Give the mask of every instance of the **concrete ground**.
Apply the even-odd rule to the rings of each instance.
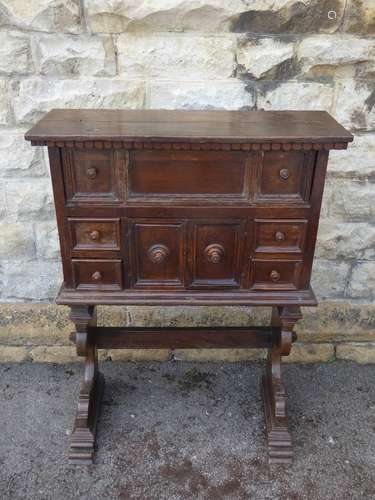
[[[0,366],[0,499],[7,499],[194,499],[375,499],[375,367],[339,362],[322,365],[290,365],[283,368],[289,395],[289,413],[295,448],[295,463],[290,467],[267,467],[263,415],[259,387],[262,365],[255,363],[214,364],[177,362],[140,364],[107,362],[102,364],[106,385],[99,427],[96,466],[70,466],[66,458],[69,431],[73,419],[82,365],[41,365],[29,363]]]

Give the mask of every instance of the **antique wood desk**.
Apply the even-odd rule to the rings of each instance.
[[[293,326],[301,317],[300,306],[316,306],[316,299],[309,285],[329,149],[346,149],[353,137],[327,113],[318,111],[241,112],[72,110],[52,110],[25,135],[32,144],[48,146],[61,249],[64,278],[56,303],[71,306],[71,318],[76,327],[77,354],[85,358],[85,370],[71,442],[70,459],[77,463],[92,463],[95,443],[95,431],[104,378],[98,370],[97,348],[267,347],[269,351],[266,372],[262,382],[270,463],[289,463],[292,458],[291,436],[288,430],[285,391],[281,378],[281,357],[289,354],[294,339]],[[273,311],[271,327],[225,328],[120,328],[96,326],[95,306],[100,304],[199,305],[270,305]]]

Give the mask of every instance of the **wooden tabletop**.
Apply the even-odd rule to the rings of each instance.
[[[47,113],[25,136],[26,140],[39,141],[99,140],[112,141],[147,141],[232,142],[264,143],[269,142],[306,142],[317,143],[350,142],[354,137],[325,111],[186,111],[152,110],[54,109]]]

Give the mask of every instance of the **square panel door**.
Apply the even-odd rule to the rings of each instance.
[[[210,288],[239,287],[241,282],[241,267],[243,242],[245,234],[245,221],[233,220],[209,221],[192,221],[192,226],[190,240],[190,257],[191,261],[190,266],[191,271],[190,284],[190,288]]]
[[[177,288],[184,286],[185,264],[186,259],[185,244],[185,223],[181,221],[171,220],[130,220],[130,264],[131,262],[130,279],[133,287],[160,288],[164,288],[168,287]]]

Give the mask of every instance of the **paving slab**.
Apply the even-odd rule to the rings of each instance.
[[[290,422],[295,448],[295,461],[291,467],[267,467],[263,412],[259,387],[263,364],[254,362],[228,363],[194,363],[170,361],[163,363],[137,363],[105,362],[101,366],[107,381],[99,426],[98,447],[95,466],[71,466],[67,460],[69,434],[74,415],[80,377],[83,369],[79,364],[61,365],[28,363],[0,364],[0,499],[40,499],[45,500],[94,499],[177,499],[309,499],[375,499],[375,370],[373,366],[343,362],[309,365],[288,365],[283,368],[288,389]]]

